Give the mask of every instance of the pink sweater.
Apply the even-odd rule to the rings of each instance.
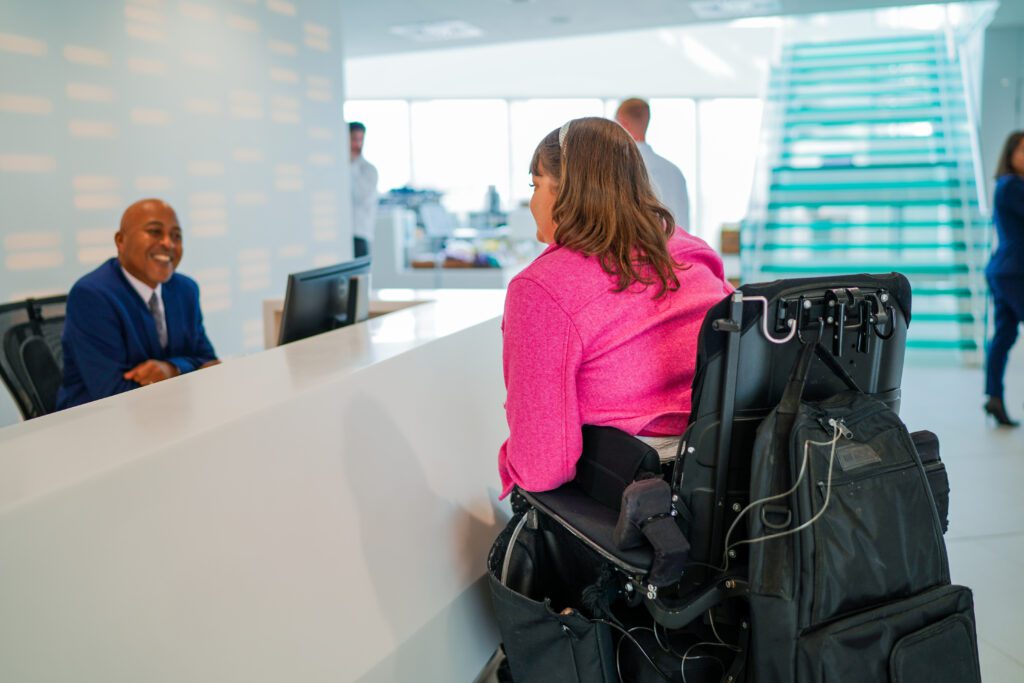
[[[724,278],[721,258],[702,241],[679,229],[669,243],[672,257],[691,266],[677,272],[681,287],[655,301],[653,288],[612,292],[616,280],[603,271],[597,259],[557,245],[550,246],[508,285],[503,322],[503,365],[507,395],[505,406],[510,435],[499,451],[499,469],[505,496],[516,485],[533,492],[553,489],[573,479],[582,446],[581,425],[612,426],[633,435],[666,436],[682,434],[689,420],[691,384],[695,369],[697,339],[706,311],[733,290]]]

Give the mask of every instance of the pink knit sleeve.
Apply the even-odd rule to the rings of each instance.
[[[516,485],[530,491],[548,491],[574,478],[576,463],[581,453],[582,441],[576,378],[582,355],[582,343],[572,320],[543,287],[530,280],[518,278],[509,285],[503,322],[503,367],[507,392],[506,413],[510,435],[499,452],[499,465],[504,497]]]

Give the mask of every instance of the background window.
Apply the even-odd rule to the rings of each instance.
[[[569,120],[587,116],[604,116],[602,100],[596,99],[534,99],[511,102],[510,109],[511,167],[510,172],[511,186],[506,207],[513,208],[529,201],[531,195],[529,165],[537,145],[543,137]]]
[[[411,103],[412,182],[419,189],[436,189],[444,192],[443,203],[449,211],[460,213],[484,210],[487,188],[493,184],[503,196],[507,197],[509,188],[509,134],[508,103],[504,100],[433,100]]]
[[[574,98],[568,99],[402,101],[398,100],[352,101],[345,103],[346,119],[363,121],[368,128],[365,156],[379,168],[381,191],[408,184],[418,189],[435,189],[444,193],[444,203],[451,212],[460,213],[483,210],[488,186],[493,184],[501,196],[503,208],[510,209],[526,204],[531,194],[528,164],[541,137],[570,119],[588,116],[613,118],[620,99]],[[747,212],[754,173],[763,106],[758,98],[723,98],[696,100],[689,98],[651,98],[652,119],[646,138],[656,152],[678,166],[686,177],[690,199],[691,231],[718,249],[721,223],[740,221]]]
[[[763,104],[758,98],[724,98],[701,100],[698,105],[699,155],[697,183],[699,200],[693,232],[705,239],[714,249],[719,247],[718,233],[722,222],[739,222],[747,214],[757,156]]]

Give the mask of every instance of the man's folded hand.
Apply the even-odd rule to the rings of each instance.
[[[128,371],[124,373],[124,379],[133,381],[143,386],[164,380],[181,374],[176,366],[171,363],[164,361],[150,359],[145,361]]]

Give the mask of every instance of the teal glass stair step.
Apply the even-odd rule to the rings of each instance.
[[[934,161],[936,162],[888,163],[865,165],[827,165],[814,167],[804,166],[777,166],[772,169],[772,173],[812,173],[834,171],[861,171],[868,172],[877,171],[943,168],[955,168],[958,163],[954,161]]]
[[[805,250],[823,252],[831,251],[882,250],[900,251],[907,250],[937,250],[941,249],[957,251],[966,251],[967,246],[965,242],[933,243],[909,243],[905,242],[897,243],[817,243],[813,244],[779,243],[763,243],[762,248],[767,251]]]
[[[862,38],[822,42],[797,42],[788,44],[785,48],[791,51],[802,51],[829,48],[859,47],[868,48],[873,46],[904,45],[911,43],[935,43],[940,41],[934,34],[908,34],[910,35]]]
[[[843,142],[880,143],[890,143],[901,142],[909,144],[916,142],[923,145],[928,140],[941,140],[945,142],[947,132],[940,127],[933,126],[932,132],[928,134],[911,134],[902,132],[886,135],[879,134],[875,131],[859,132],[859,128],[853,132],[836,131],[833,127],[826,127],[817,132],[803,130],[798,137],[794,137],[793,128],[804,128],[808,126],[797,126],[783,125],[783,140],[790,141],[824,141],[833,140]],[[856,124],[846,124],[850,126],[859,126],[886,125],[885,122],[878,124],[871,122],[860,122]],[[955,134],[949,137],[964,138],[964,135]],[[869,149],[861,151],[873,151]]]
[[[783,116],[807,115],[839,115],[856,116],[884,111],[892,112],[897,110],[911,112],[918,110],[935,110],[947,106],[953,109],[958,109],[964,105],[961,97],[953,96],[943,99],[936,92],[925,95],[905,95],[891,93],[882,95],[864,94],[845,96],[835,94],[820,98],[792,97],[786,99],[786,105],[782,112]]]
[[[898,223],[886,222],[873,222],[845,223],[823,222],[800,223],[788,222],[768,222],[763,225],[765,229],[772,230],[808,229],[814,231],[827,231],[851,229],[875,229],[890,230],[930,228],[939,229],[961,229],[965,223],[960,220],[954,220],[941,223],[933,221],[906,221]]]
[[[953,188],[958,186],[958,182],[955,178],[946,180],[927,180],[898,182],[894,181],[866,182],[824,183],[774,184],[770,186],[770,192],[819,191],[837,191],[918,189],[929,188]]]
[[[845,118],[833,118],[825,117],[819,114],[804,116],[797,115],[784,117],[782,127],[787,130],[795,128],[805,128],[819,126],[825,127],[860,126],[879,126],[897,123],[929,123],[935,126],[940,126],[945,121],[955,124],[962,124],[967,121],[967,112],[950,112],[948,117],[943,117],[940,112],[930,111],[923,111],[917,114],[891,114],[883,110],[876,116],[849,116]]]
[[[841,134],[826,130],[829,135],[817,135],[803,134],[796,137],[792,131],[792,127],[788,127],[782,139],[783,143],[838,142],[883,143],[929,140],[945,140],[946,136],[944,131],[938,130],[928,135],[899,135],[883,136],[870,134],[862,135],[853,133]],[[875,150],[857,150],[863,152],[872,152]]]
[[[855,76],[876,78],[884,81],[891,77],[930,75],[955,79],[960,79],[961,75],[955,64],[946,60],[924,59],[912,59],[898,62],[850,63],[843,65],[777,65],[771,75],[771,82],[786,81],[808,78],[822,78],[824,74],[829,74],[829,80],[835,81],[837,76],[850,77]]]
[[[826,71],[833,72],[851,71],[858,70],[869,71],[881,68],[890,68],[895,66],[918,65],[935,67],[937,69],[941,66],[947,66],[947,61],[937,59],[933,56],[926,57],[912,57],[899,60],[899,62],[889,61],[868,62],[864,63],[854,62],[843,63],[839,62],[827,64],[782,65],[782,68],[792,74],[808,74]]]
[[[787,130],[795,128],[814,126],[830,127],[893,124],[930,123],[934,125],[941,125],[945,119],[940,113],[930,111],[917,114],[892,115],[887,112],[883,112],[874,117],[833,119],[808,117],[800,119],[787,116],[782,126]],[[966,120],[966,114],[960,115],[951,115],[950,120],[957,122],[962,122]]]
[[[917,102],[910,104],[904,103],[896,104],[861,106],[846,106],[826,107],[814,106],[788,107],[785,112],[787,116],[796,115],[849,114],[877,113],[881,110],[887,113],[923,111],[931,112],[943,106],[943,102],[936,100],[931,100],[924,102]]]
[[[775,76],[770,84],[770,88],[777,89],[782,85],[790,86],[803,85],[867,84],[879,84],[897,82],[917,87],[939,82],[943,77],[948,78],[955,76],[954,74],[942,74],[932,71],[925,73],[894,73],[883,75],[865,76],[835,75],[827,78],[811,77],[797,77]]]
[[[821,52],[816,54],[805,52],[795,52],[791,50],[782,50],[782,66],[818,61],[848,59],[881,60],[897,58],[901,60],[905,58],[924,57],[932,59],[945,59],[945,51],[941,46],[934,44],[924,44],[915,46],[905,46],[899,49],[893,48],[875,51]]]
[[[928,199],[884,200],[875,201],[857,198],[832,198],[828,199],[795,201],[770,201],[767,206],[768,210],[784,208],[788,208],[834,206],[898,207],[919,206],[941,206],[958,207],[961,202],[955,199]],[[977,206],[977,200],[967,201],[968,206]]]
[[[906,346],[910,349],[933,350],[958,350],[971,351],[979,349],[977,343],[971,339],[937,339],[915,338],[910,333],[906,342]]]
[[[819,152],[785,150],[779,154],[779,160],[791,162],[795,160],[820,160],[824,161],[845,159],[850,160],[854,159],[858,161],[878,159],[881,161],[897,157],[926,158],[930,160],[951,153],[956,153],[966,159],[969,150],[950,151],[941,147],[923,148],[917,149],[880,149]],[[836,164],[836,168],[852,169],[860,167],[851,163],[844,166]],[[798,139],[792,142],[800,142]]]
[[[861,90],[839,89],[823,89],[803,90],[799,89],[795,91],[791,88],[784,92],[772,92],[768,94],[766,99],[771,101],[786,100],[812,100],[846,98],[862,98],[900,95],[926,97],[938,97],[943,91],[936,85],[912,88],[899,87],[875,88]]]
[[[949,151],[944,147],[925,147],[920,148],[852,150],[847,152],[832,152],[822,153],[785,151],[779,155],[783,159],[806,157],[829,159],[848,158],[854,156],[904,156],[929,154],[934,155],[944,155]],[[966,149],[960,152],[968,153]],[[892,138],[885,138],[886,141]]]
[[[779,70],[791,73],[806,73],[829,70],[849,70],[861,68],[898,67],[908,65],[947,66],[951,64],[944,54],[925,50],[893,55],[888,55],[884,53],[837,55],[803,56],[792,56],[782,55],[777,66]]]
[[[971,313],[964,312],[954,313],[926,312],[922,312],[914,311],[912,318],[913,322],[942,323],[958,323],[963,324],[975,322],[975,316]]]
[[[820,83],[797,83],[775,76],[772,82],[773,87],[768,90],[766,97],[769,101],[784,98],[857,97],[912,94],[919,96],[936,96],[945,91],[953,95],[952,81],[944,82],[936,78],[920,83],[885,83],[875,80],[865,83],[851,83],[826,80]],[[784,90],[778,87],[785,86]]]
[[[934,286],[912,286],[912,295],[915,297],[943,297],[970,298],[972,295],[971,289],[964,287]]]
[[[844,274],[867,273],[896,271],[908,275],[942,275],[964,273],[968,272],[968,267],[963,264],[913,264],[872,262],[870,263],[823,263],[801,264],[762,264],[758,270],[767,273],[787,273],[796,275],[805,274]],[[916,289],[912,291],[916,294]]]

